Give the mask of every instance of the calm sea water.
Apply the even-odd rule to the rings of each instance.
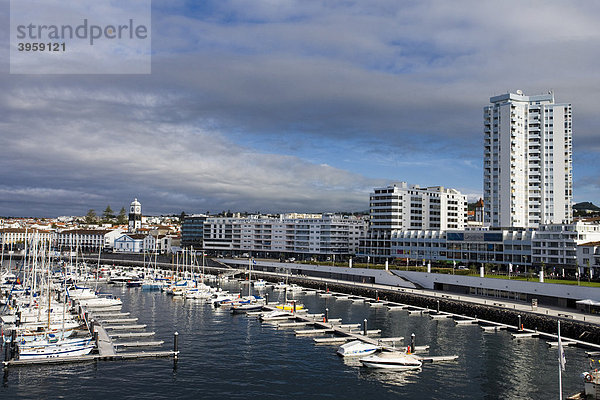
[[[419,372],[383,372],[364,368],[357,362],[347,362],[335,354],[337,346],[315,345],[311,337],[295,337],[292,330],[279,330],[254,318],[229,314],[199,300],[185,300],[170,297],[162,293],[107,286],[103,290],[119,295],[124,302],[123,311],[129,311],[165,342],[164,348],[171,349],[174,331],[179,331],[181,356],[176,364],[170,359],[157,359],[14,368],[4,373],[0,399],[48,399],[63,398],[106,399],[110,396],[120,399],[351,399],[558,399],[557,349],[550,348],[540,339],[513,340],[507,332],[485,333],[477,326],[456,326],[451,320],[432,321],[426,316],[409,316],[402,312],[371,308],[363,304],[308,295],[296,295],[313,314],[329,308],[329,318],[343,318],[343,323],[359,323],[366,318],[370,329],[381,329],[383,336],[403,336],[407,338],[415,332],[417,345],[430,344],[430,355],[460,354],[459,361],[424,365]],[[566,348],[567,371],[563,372],[564,394],[573,394],[582,388],[580,373],[588,368],[588,361],[583,350]],[[227,283],[224,288],[237,289],[237,283]],[[282,294],[270,292],[270,301]]]

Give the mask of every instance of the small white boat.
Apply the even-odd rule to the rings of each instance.
[[[418,358],[411,354],[400,352],[383,352],[378,354],[374,354],[358,360],[365,366],[371,368],[391,369],[400,370],[411,370],[420,368],[422,366],[422,362]]]
[[[283,291],[287,286],[288,285],[284,282],[279,282],[272,286],[275,291]]]
[[[72,288],[67,288],[67,293],[70,298],[76,300],[80,300],[96,298],[97,297],[95,292],[91,288],[81,287],[74,287]]]
[[[337,354],[343,357],[349,357],[364,356],[371,355],[382,348],[379,346],[364,342],[360,340],[355,340],[341,345],[337,351]]]
[[[122,306],[122,301],[117,298],[97,297],[99,298],[85,299],[79,301],[81,306],[91,308],[101,308],[105,307]]]
[[[296,284],[289,284],[287,288],[287,291],[290,293],[298,293],[303,291],[304,289],[304,288]]]
[[[233,305],[231,308],[231,312],[235,314],[246,313],[246,312],[255,311],[261,311],[263,307],[264,302],[253,302],[249,303],[244,303]]]
[[[217,307],[226,302],[232,302],[235,300],[240,298],[239,294],[228,293],[226,292],[222,292],[217,294],[215,298],[212,299],[212,302],[215,307]]]
[[[208,299],[212,297],[212,292],[208,290],[203,289],[199,289],[195,288],[197,289],[191,289],[187,290],[184,294],[185,299]]]
[[[254,282],[253,281],[253,286],[257,289],[267,288],[266,287],[266,281],[262,280],[264,279],[260,279]]]
[[[264,313],[260,316],[260,320],[265,321],[272,321],[293,317],[292,313],[288,311],[278,310],[268,312]]]
[[[584,397],[581,398],[591,398],[593,399],[600,398],[600,373],[597,369],[593,370],[587,372],[581,373],[584,380],[584,390],[582,394]]]

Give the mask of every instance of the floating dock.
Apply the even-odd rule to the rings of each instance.
[[[112,338],[127,339],[153,336],[155,332],[123,332],[127,330],[136,330],[145,328],[146,324],[128,325],[110,325],[114,323],[136,322],[138,318],[121,318],[130,314],[121,312],[121,306],[117,307],[109,307],[109,312],[104,312],[108,308],[96,309],[90,309],[79,307],[80,318],[88,327],[95,341],[96,347],[91,354],[79,356],[20,360],[16,359],[3,361],[4,368],[21,366],[87,362],[102,360],[126,360],[146,358],[153,358],[172,357],[177,360],[179,354],[178,345],[178,333],[174,334],[174,350],[165,350],[126,352],[118,352],[117,349],[122,348],[156,347],[164,344],[164,340],[123,342],[114,343]],[[122,317],[119,319],[107,319]],[[111,331],[110,335],[107,330]]]

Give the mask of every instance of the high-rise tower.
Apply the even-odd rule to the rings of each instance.
[[[526,96],[519,90],[515,93],[509,93],[489,98],[491,104],[484,108],[484,187],[485,223],[493,227],[514,228],[534,228],[541,224],[552,223],[560,223],[572,220],[572,115],[571,104],[555,104],[553,92],[544,95]]]
[[[136,197],[130,205],[129,214],[129,232],[135,232],[141,228],[142,220],[142,215],[141,206]]]

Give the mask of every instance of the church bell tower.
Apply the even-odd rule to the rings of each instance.
[[[142,220],[141,204],[138,201],[136,197],[130,205],[129,214],[129,232],[134,233],[141,228]]]

